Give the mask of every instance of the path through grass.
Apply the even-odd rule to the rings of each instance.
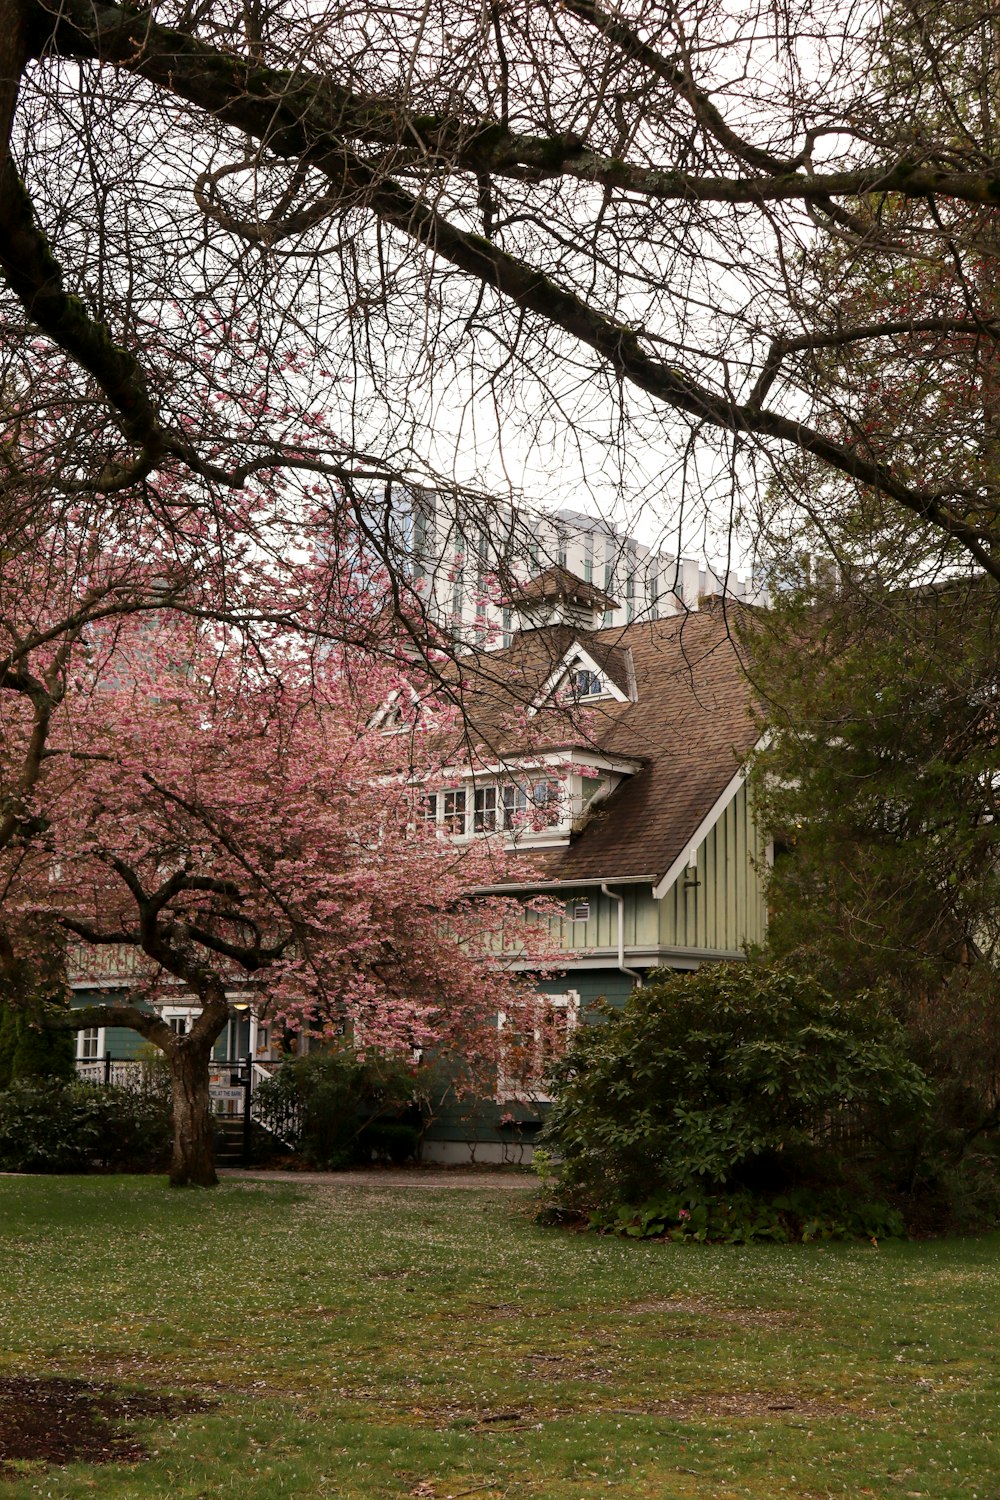
[[[6,1466],[0,1500],[83,1497],[271,1500],[325,1496],[346,1500],[537,1498],[542,1500],[715,1500],[842,1496],[998,1500],[999,1238],[885,1246],[711,1248],[628,1243],[542,1230],[529,1223],[521,1196],[489,1188],[467,1192],[229,1182],[213,1194],[170,1193],[159,1179],[30,1179],[0,1178],[0,1377],[67,1378],[146,1389],[175,1415],[139,1418],[128,1430],[150,1453],[145,1462]]]

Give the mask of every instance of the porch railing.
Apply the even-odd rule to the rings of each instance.
[[[215,1113],[219,1116],[245,1118],[249,1103],[249,1120],[259,1124],[283,1143],[294,1149],[300,1129],[299,1112],[292,1104],[274,1108],[258,1098],[257,1088],[281,1066],[280,1062],[263,1064],[246,1055],[244,1058],[213,1059],[210,1068],[214,1081],[210,1085]],[[77,1077],[82,1081],[103,1086],[112,1086],[143,1092],[162,1086],[162,1075],[153,1071],[147,1063],[133,1059],[115,1059],[110,1052],[102,1058],[76,1060]]]

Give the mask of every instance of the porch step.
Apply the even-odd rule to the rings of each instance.
[[[243,1166],[244,1137],[242,1116],[217,1116],[215,1120],[215,1159],[218,1166]],[[275,1149],[286,1151],[287,1147],[255,1119],[251,1124],[250,1163],[256,1163],[272,1154]]]
[[[215,1121],[215,1157],[217,1165],[228,1166],[241,1165],[243,1161],[243,1122],[240,1116],[234,1117],[217,1117]]]

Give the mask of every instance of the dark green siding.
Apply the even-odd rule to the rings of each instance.
[[[104,1033],[104,1053],[110,1052],[114,1060],[134,1060],[149,1044],[136,1032],[126,1027],[107,1027]],[[113,991],[77,989],[72,992],[71,1003],[72,1009],[90,1005],[121,1004],[126,997],[121,993]],[[148,1005],[139,1005],[143,1009],[149,1009]]]

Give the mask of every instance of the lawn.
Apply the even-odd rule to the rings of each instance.
[[[470,1191],[229,1181],[215,1193],[171,1193],[159,1178],[0,1179],[0,1415],[16,1425],[17,1397],[42,1400],[50,1436],[86,1418],[116,1461],[6,1465],[0,1500],[100,1496],[113,1500],[303,1497],[511,1500],[668,1500],[836,1496],[997,1498],[999,1235],[969,1241],[817,1247],[707,1248],[614,1241],[541,1229],[529,1222],[524,1195],[488,1186]],[[90,1407],[95,1398],[106,1412],[125,1406],[118,1441]],[[70,1377],[92,1388],[43,1382]]]

